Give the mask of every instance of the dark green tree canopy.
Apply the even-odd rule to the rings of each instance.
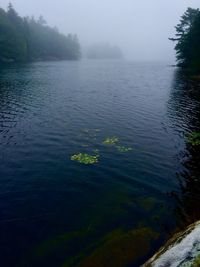
[[[180,23],[175,27],[176,29],[176,33],[175,38],[168,38],[171,40],[177,42],[175,47],[178,64],[178,66],[199,72],[200,70],[200,10],[196,9],[188,8],[181,18]]]
[[[23,18],[19,16],[12,5],[13,4],[9,4],[7,11],[0,8],[0,62],[22,62],[36,60],[66,59],[70,59],[72,60],[80,58],[80,47],[78,37],[75,35],[70,34],[66,36],[60,33],[56,28],[52,28],[48,26],[45,20],[41,15],[37,21],[34,17],[27,17]]]

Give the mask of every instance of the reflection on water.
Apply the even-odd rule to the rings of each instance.
[[[185,138],[186,144],[185,149],[180,153],[180,157],[182,164],[183,168],[177,173],[177,178],[179,182],[180,186],[180,192],[172,192],[172,196],[176,199],[176,206],[175,213],[176,211],[177,221],[179,226],[183,227],[200,219],[200,204],[199,206],[200,198],[200,146],[193,146],[187,142],[187,137],[189,133],[196,131],[200,131],[200,83],[193,80],[180,70],[175,73],[173,87],[170,98],[169,105],[170,114],[176,113],[176,126],[178,130],[179,128],[179,133],[182,132]]]
[[[0,255],[4,267],[17,266],[45,267],[66,266],[70,267],[81,266],[117,266],[121,267],[125,265],[137,266],[148,258],[167,238],[176,225],[175,216],[186,213],[191,218],[189,203],[193,204],[194,198],[188,201],[189,195],[185,190],[192,188],[192,181],[185,187],[180,188],[176,178],[177,171],[181,180],[188,169],[186,162],[197,164],[193,151],[185,146],[185,133],[198,128],[198,95],[195,85],[179,73],[174,77],[174,69],[162,64],[138,64],[122,61],[94,61],[75,62],[46,62],[2,68],[0,72],[0,200]],[[73,155],[92,155],[98,151],[98,157],[96,164],[82,164],[71,160]],[[144,250],[137,250],[140,243]],[[116,259],[108,260],[109,255]],[[126,249],[126,258],[122,255]],[[172,198],[169,192],[174,192]]]

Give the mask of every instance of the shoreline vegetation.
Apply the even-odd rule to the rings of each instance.
[[[41,15],[37,20],[33,17],[20,17],[15,10],[12,4],[9,4],[6,11],[0,7],[0,63],[20,63],[40,61],[59,60],[76,60],[80,59],[81,55],[81,51],[79,41],[77,35],[73,34],[69,34],[66,36],[60,33],[56,27],[53,28],[47,25],[45,20]]]
[[[193,76],[199,77],[200,71],[200,15],[200,10],[198,9],[188,8],[185,13],[181,16],[180,22],[175,26],[176,32],[175,37],[168,39],[174,42],[176,42],[175,49],[176,53],[177,65],[179,67]]]
[[[200,266],[200,250],[199,252],[200,241],[199,234],[200,230],[199,213],[197,207],[193,206],[190,212],[192,216],[189,218],[186,212],[185,214],[187,222],[184,231],[180,232],[177,228],[177,233],[170,239],[165,244],[150,260],[145,263],[142,267],[156,267],[163,266],[196,267]],[[179,24],[175,27],[176,33],[174,38],[170,38],[168,39],[176,43],[175,47],[176,53],[177,65],[187,76],[193,80],[200,81],[200,10],[196,9],[188,8],[184,14],[181,17]],[[195,155],[199,155],[200,141],[200,131],[193,131],[186,137],[186,142]],[[193,183],[198,183],[199,179],[199,174],[198,167],[196,169],[197,175],[195,176],[187,177],[188,181],[193,179]],[[192,192],[192,196],[194,199],[199,197],[198,191]],[[181,181],[182,189],[186,191],[183,185],[183,181]],[[184,226],[184,215],[182,218]]]
[[[77,36],[72,34],[64,35],[59,32],[57,28],[49,27],[42,16],[37,20],[33,17],[20,17],[10,3],[7,11],[1,8],[0,9],[0,63],[17,63],[41,61],[56,60],[78,60],[81,56],[81,51],[79,41]],[[152,252],[153,244],[159,240],[159,233],[155,232],[151,228],[147,228],[142,225],[137,229],[121,230],[120,228],[103,237],[95,246],[87,248],[88,256],[75,266],[94,266],[93,263],[97,266],[111,266],[108,260],[112,255],[112,266],[124,266],[133,262],[145,258],[143,257]],[[177,60],[177,65],[180,69],[189,73],[192,78],[200,80],[200,10],[196,9],[188,8],[181,18],[180,22],[176,27],[176,33],[174,38],[168,38],[172,41],[176,43],[175,47]],[[90,50],[88,58],[103,58],[108,57],[108,51],[112,51],[112,58],[122,57],[121,51],[117,48],[114,48],[106,45],[102,49],[102,46],[93,46]],[[96,149],[92,155],[80,152],[71,156],[71,160],[85,165],[98,163],[99,159],[99,154]],[[119,139],[114,136],[105,139],[102,144],[106,146],[112,146],[116,147],[118,151],[123,153],[132,151],[132,148],[118,145]],[[200,132],[192,132],[187,138],[188,145],[194,150],[198,150],[200,146]],[[160,211],[154,203],[153,198],[142,199],[141,204],[147,211],[156,208],[161,214],[162,206],[159,202]],[[192,221],[199,220],[198,215],[195,214]],[[62,242],[67,242],[69,237],[62,237]],[[93,231],[89,227],[84,236]],[[150,219],[156,221],[159,215],[159,212],[155,217]],[[81,259],[82,254],[74,260]],[[56,241],[52,240],[53,246],[55,246]],[[130,199],[129,206],[133,205]],[[78,238],[82,237],[79,231]],[[106,199],[105,206],[109,203]],[[187,228],[190,230],[194,228],[192,224],[192,228]],[[196,259],[200,260],[198,254]],[[122,204],[126,205],[126,200]],[[69,266],[67,262],[64,266]],[[147,267],[152,265],[143,265]]]

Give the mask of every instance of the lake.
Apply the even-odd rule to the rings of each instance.
[[[174,230],[197,218],[200,210],[194,211],[194,205],[198,206],[199,192],[194,178],[199,174],[198,164],[199,156],[188,147],[186,135],[199,127],[200,103],[199,84],[190,80],[177,70],[166,63],[138,63],[114,60],[81,60],[83,61],[43,62],[2,66],[0,70],[0,253],[2,267],[21,266],[47,267],[82,266],[88,267],[101,266],[138,266],[142,263],[158,249]],[[97,156],[98,162],[94,164],[82,164],[70,158],[80,153],[85,153]],[[186,183],[185,187],[180,185],[180,180]],[[111,145],[107,140],[115,140]]]

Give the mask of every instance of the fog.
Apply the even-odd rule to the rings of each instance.
[[[28,15],[33,15],[37,17],[42,14],[50,26],[56,25],[61,32],[66,33],[72,32],[77,34],[83,47],[100,42],[107,42],[111,44],[120,46],[124,53],[126,58],[137,61],[147,61],[156,60],[174,62],[174,45],[167,38],[174,35],[174,27],[178,22],[180,17],[188,6],[195,8],[200,7],[200,0],[120,0],[30,0],[13,0],[12,3],[19,14],[23,16]],[[0,0],[0,6],[5,9],[9,1],[5,0]]]

